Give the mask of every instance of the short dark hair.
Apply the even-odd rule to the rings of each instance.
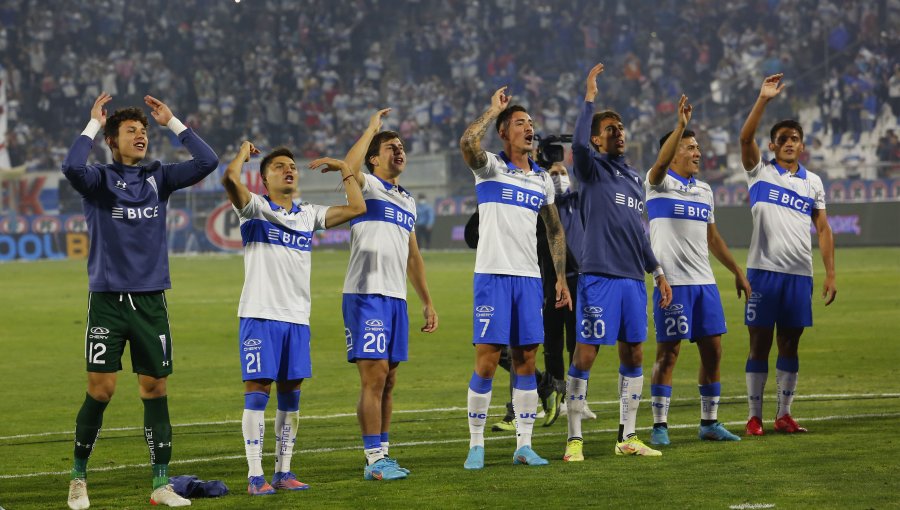
[[[121,124],[126,121],[133,120],[139,121],[145,128],[148,126],[148,120],[143,110],[137,107],[129,107],[118,109],[108,118],[103,130],[104,138],[110,137],[114,138],[118,136],[118,131]]]
[[[684,129],[681,139],[683,139],[697,136],[693,130]],[[660,138],[659,143],[660,149],[666,141],[671,135],[674,131],[670,131]]]
[[[793,119],[786,119],[778,122],[771,128],[770,133],[770,141],[774,143],[778,131],[784,128],[794,129],[798,131],[802,143],[804,135],[803,129],[799,122]]]
[[[365,165],[370,173],[374,171],[374,166],[370,161],[370,157],[379,155],[381,144],[395,138],[400,139],[402,145],[402,139],[398,132],[388,130],[386,131],[382,131],[375,135],[370,143],[365,156]]]
[[[591,125],[591,136],[596,136],[600,134],[600,126],[603,121],[609,118],[614,119],[619,122],[623,122],[620,114],[613,110],[608,109],[596,113],[593,115]],[[591,145],[599,152],[600,148],[591,141]]]
[[[291,159],[294,160],[294,155],[291,150],[285,147],[277,147],[269,153],[262,158],[259,169],[261,177],[265,178],[265,173],[266,169],[271,162],[277,157],[282,156],[286,156]]]
[[[523,112],[527,114],[527,110],[524,106],[517,104],[509,106],[500,113],[497,118],[495,124],[496,131],[499,133],[502,128],[507,128],[510,120],[513,114],[517,112]]]

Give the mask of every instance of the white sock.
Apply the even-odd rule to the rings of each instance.
[[[620,422],[623,426],[623,438],[627,438],[635,433],[636,423],[636,416],[641,398],[644,376],[641,375],[637,377],[620,376],[621,383],[620,402]]]
[[[277,410],[275,424],[276,456],[275,473],[281,473],[291,471],[290,465],[297,433],[299,422],[299,411],[290,411]]]
[[[468,397],[467,401],[468,413],[468,421],[470,433],[470,448],[476,446],[484,446],[484,430],[491,398],[492,392],[482,393],[478,393],[468,388]]]
[[[512,394],[512,401],[514,412],[516,418],[515,423],[517,439],[517,449],[522,447],[531,445],[531,440],[539,399],[538,393],[536,389],[528,390],[522,390],[514,387]]]
[[[582,411],[585,405],[588,380],[575,377],[570,375],[567,379],[567,385],[566,389],[567,395],[566,399],[568,428],[568,438],[582,438],[582,423],[583,415]]]
[[[662,396],[651,396],[651,404],[654,423],[667,423],[667,418],[670,405],[670,397]]]
[[[383,453],[385,457],[389,456],[389,442],[382,442],[380,443],[382,452]]]
[[[701,420],[717,420],[717,411],[719,406],[720,396],[701,396],[700,398],[701,404]]]
[[[790,408],[793,401],[797,383],[798,372],[789,372],[778,369],[776,372],[776,380],[778,393],[777,396],[777,408],[776,419],[780,418],[786,414],[790,414]]]
[[[371,465],[376,462],[384,458],[385,456],[379,444],[379,448],[364,449],[364,453],[367,461],[367,465]]]
[[[244,409],[242,419],[242,430],[245,443],[245,451],[248,464],[248,477],[255,476],[263,476],[264,472],[261,466],[265,425],[264,422],[264,411],[257,411]]]
[[[746,381],[748,396],[749,415],[748,418],[757,417],[762,418],[762,412],[764,391],[768,375],[768,372],[746,372]]]

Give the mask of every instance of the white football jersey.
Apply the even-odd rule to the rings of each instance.
[[[646,204],[650,226],[651,247],[665,273],[669,285],[707,285],[716,283],[709,261],[707,233],[708,224],[714,223],[714,209],[713,194],[709,185],[693,178],[686,179],[669,169],[662,182],[654,187],[645,178]]]
[[[537,217],[542,206],[553,203],[555,194],[552,181],[548,173],[529,160],[531,167],[528,171],[516,168],[503,153],[497,154],[486,152],[487,162],[483,168],[473,170],[479,215],[479,239],[476,254],[475,273],[534,277],[541,278],[537,259],[536,238]]]
[[[797,275],[812,276],[811,217],[814,209],[825,209],[825,192],[820,178],[802,166],[793,174],[776,164],[774,160],[766,162],[761,161],[746,174],[748,180],[751,209],[753,218],[753,231],[747,266],[752,268]]]
[[[367,213],[351,221],[351,252],[343,292],[349,294],[377,294],[406,300],[407,291],[406,276],[410,236],[414,229],[416,217],[415,199],[402,187],[393,185],[371,174],[363,174],[366,183],[361,190],[366,203]]]
[[[234,208],[239,217],[242,241],[244,248],[245,279],[238,310],[238,317],[268,319],[308,325],[311,306],[310,299],[310,278],[312,237],[315,231],[324,229],[327,207],[307,203],[295,204],[289,212],[270,201],[267,197],[251,193],[251,201],[242,209]]]

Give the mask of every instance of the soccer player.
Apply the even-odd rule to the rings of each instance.
[[[348,205],[328,207],[306,203],[296,205],[291,201],[298,188],[298,173],[292,152],[286,148],[277,148],[265,156],[260,163],[260,174],[268,195],[261,196],[250,192],[241,180],[242,164],[259,151],[248,141],[244,141],[235,157],[228,166],[222,179],[227,194],[239,218],[245,261],[245,279],[238,310],[240,321],[238,348],[245,386],[242,428],[249,471],[248,493],[252,495],[271,495],[277,490],[307,490],[308,485],[297,480],[290,466],[298,426],[301,382],[312,375],[310,352],[310,281],[312,236],[315,231],[339,225],[365,213],[366,208],[359,187],[344,161],[326,158],[311,161],[310,168],[324,167],[322,171],[339,171],[344,178]],[[277,407],[275,423],[276,463],[271,485],[266,482],[261,464],[265,424],[264,415],[273,381],[276,381]]]
[[[399,363],[407,360],[409,328],[406,301],[407,277],[421,300],[425,324],[420,330],[429,334],[438,328],[438,320],[427,285],[424,262],[419,250],[414,230],[416,215],[415,199],[398,182],[407,162],[402,140],[396,131],[381,131],[383,117],[391,110],[386,108],[373,114],[367,129],[344,158],[362,190],[367,208],[367,213],[351,222],[351,253],[344,285],[342,307],[347,345],[348,361],[356,364],[360,376],[361,391],[357,414],[361,429],[366,462],[364,480],[392,480],[405,478],[409,472],[389,456],[389,432],[393,405],[392,392],[395,385]],[[370,173],[359,172],[363,161]]]
[[[85,351],[88,379],[86,396],[76,419],[74,458],[67,505],[73,509],[89,508],[86,480],[87,463],[101,430],[103,413],[114,393],[126,340],[129,344],[133,371],[138,375],[139,393],[144,405],[144,429],[152,466],[152,484],[151,503],[170,506],[188,506],[191,502],[175,493],[168,481],[168,466],[172,450],[172,435],[167,402],[167,378],[172,372],[172,343],[164,291],[170,287],[166,233],[166,211],[168,199],[173,192],[199,182],[218,167],[218,159],[213,150],[195,133],[175,117],[164,102],[147,95],[144,100],[156,121],[174,132],[193,157],[190,161],[165,165],[158,161],[142,164],[149,146],[148,120],[141,108],[133,107],[116,110],[108,119],[105,107],[113,98],[103,92],[93,103],[88,124],[72,145],[62,166],[63,174],[81,195],[91,243],[88,257],[89,296]],[[101,129],[112,154],[113,164],[87,165],[95,136]]]
[[[749,182],[753,229],[747,264],[748,278],[753,291],[746,305],[745,322],[749,328],[750,350],[746,366],[749,414],[746,430],[747,435],[763,435],[762,410],[764,389],[768,375],[768,359],[774,336],[777,342],[778,355],[776,363],[777,403],[775,431],[787,433],[807,432],[790,415],[799,370],[798,344],[805,327],[812,326],[813,271],[810,232],[812,223],[817,231],[819,247],[826,272],[822,295],[826,306],[831,304],[836,296],[833,234],[826,217],[824,189],[820,178],[799,164],[799,158],[804,149],[802,127],[796,120],[782,120],[771,128],[768,148],[776,156],[770,161],[762,161],[755,134],[767,104],[783,90],[782,73],[766,77],[740,134],[742,161]]]
[[[742,270],[736,263],[715,225],[713,193],[709,185],[696,179],[700,166],[701,151],[694,132],[685,128],[691,117],[692,109],[683,95],[678,105],[679,121],[676,129],[662,137],[660,144],[661,159],[672,162],[669,167],[657,166],[650,171],[645,182],[647,211],[649,216],[651,245],[668,277],[672,290],[672,302],[667,308],[653,307],[656,330],[657,352],[651,380],[651,403],[654,419],[651,435],[651,445],[668,445],[668,412],[672,389],[672,375],[684,338],[696,344],[700,355],[700,366],[698,379],[701,407],[699,437],[703,440],[736,441],[741,439],[727,430],[716,418],[721,392],[719,368],[721,357],[721,336],[726,330],[723,308],[709,260],[709,251],[734,275],[738,297],[751,295],[750,286]],[[654,293],[654,303],[661,298],[657,289]]]
[[[509,346],[514,376],[512,402],[516,417],[517,447],[513,457],[514,464],[543,465],[549,463],[532,450],[531,439],[539,399],[535,374],[535,353],[544,339],[542,318],[543,292],[536,248],[537,219],[539,214],[545,224],[556,276],[556,306],[571,306],[565,275],[565,236],[556,208],[553,204],[554,192],[551,177],[528,156],[534,149],[534,123],[524,107],[511,104],[503,86],[492,95],[490,107],[467,128],[460,141],[463,158],[474,174],[480,221],[474,280],[473,342],[476,352],[475,368],[470,380],[468,394],[468,420],[470,432],[470,449],[464,465],[465,469],[481,469],[484,465],[484,428],[491,397],[492,382],[503,346]],[[489,125],[496,119],[495,126],[505,149],[499,154],[492,154],[481,148],[481,141]]]
[[[620,363],[618,385],[620,404],[618,440],[614,450],[616,455],[660,456],[660,452],[647,447],[635,434],[636,415],[643,388],[642,345],[647,336],[646,291],[643,272],[652,273],[661,294],[659,306],[666,307],[671,299],[671,289],[652,251],[642,225],[643,199],[642,179],[634,168],[625,161],[625,131],[620,114],[610,110],[594,113],[594,100],[598,90],[596,80],[605,67],[597,63],[587,76],[585,100],[576,122],[572,145],[575,176],[579,182],[584,235],[577,298],[576,320],[579,332],[567,383],[568,439],[563,459],[570,462],[584,460],[581,424],[589,374],[600,346],[617,344]],[[669,163],[658,158],[653,168],[667,168]]]

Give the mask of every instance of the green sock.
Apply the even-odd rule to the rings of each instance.
[[[153,489],[168,484],[168,473],[167,469],[171,458],[172,438],[172,429],[170,423],[166,396],[152,399],[143,399],[144,409],[144,427],[145,437],[150,453],[150,461],[153,466]]]
[[[153,488],[154,490],[169,483],[168,468],[168,464],[153,464],[152,468],[153,470]]]
[[[75,442],[73,467],[71,473],[71,479],[80,478],[86,478],[86,468],[89,457],[98,438],[102,425],[103,414],[109,402],[102,402],[95,399],[86,393],[85,399],[76,418]]]

